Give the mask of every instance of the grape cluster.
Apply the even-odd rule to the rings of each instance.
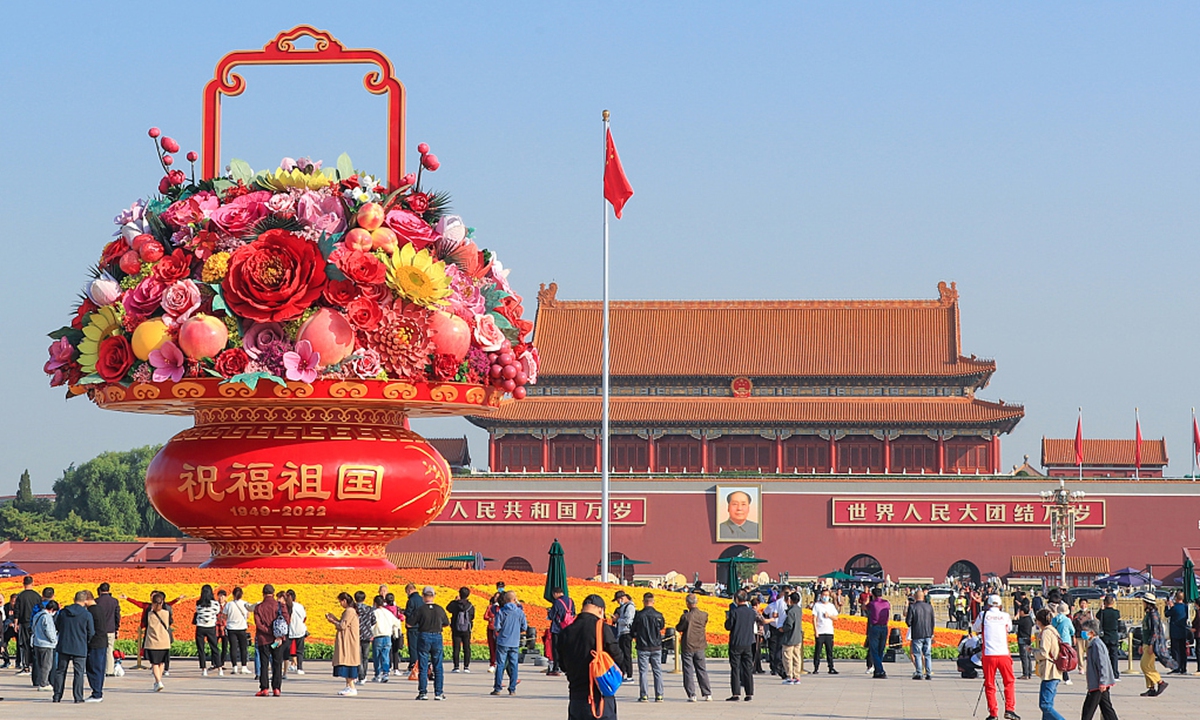
[[[499,351],[489,353],[488,358],[490,363],[489,380],[494,387],[511,394],[514,399],[521,400],[527,396],[525,386],[529,379],[522,366],[513,352],[510,342],[505,341]]]

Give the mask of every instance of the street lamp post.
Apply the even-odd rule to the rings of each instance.
[[[1075,543],[1076,511],[1075,503],[1085,496],[1084,491],[1068,491],[1060,478],[1060,486],[1056,489],[1039,493],[1043,500],[1050,504],[1050,526],[1051,544],[1059,549],[1060,571],[1060,587],[1067,588],[1067,575],[1066,562],[1067,550]]]

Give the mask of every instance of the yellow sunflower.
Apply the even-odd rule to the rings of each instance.
[[[427,307],[434,307],[446,304],[452,292],[446,275],[444,262],[435,261],[428,250],[416,251],[410,242],[394,251],[387,263],[388,267],[387,284],[399,294],[415,304]]]
[[[257,182],[276,191],[285,191],[291,188],[299,188],[313,190],[317,190],[328,186],[334,179],[333,174],[328,174],[324,171],[320,171],[310,174],[303,172],[297,167],[288,172],[278,167],[273,173],[267,173],[256,178]]]
[[[78,348],[80,353],[79,360],[83,373],[88,374],[95,373],[98,356],[98,349],[101,341],[109,337],[118,335],[123,332],[123,309],[117,305],[106,305],[88,315],[88,320],[83,329],[84,338],[80,342]]]

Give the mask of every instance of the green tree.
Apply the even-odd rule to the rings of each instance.
[[[14,506],[22,510],[27,510],[32,503],[34,499],[31,486],[31,478],[27,468],[22,474],[20,478],[17,491],[13,503]]]
[[[160,516],[150,503],[145,491],[145,479],[147,467],[161,446],[147,446],[123,452],[107,452],[77,466],[71,465],[54,485],[55,494],[54,518],[69,522],[72,512],[82,521],[91,521],[124,535],[137,536],[181,536],[179,530]]]
[[[99,541],[123,541],[135,539],[133,535],[122,532],[115,528],[104,526],[97,522],[84,520],[74,513],[69,513],[66,519],[58,520],[44,513],[22,511],[11,504],[0,509],[0,538],[12,540],[44,541],[74,541],[78,540]]]

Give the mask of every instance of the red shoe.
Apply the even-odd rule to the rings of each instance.
[[[255,694],[256,697],[265,697],[269,696],[270,691],[266,689],[262,689]]]
[[[273,693],[273,696],[277,697],[281,696],[281,690],[279,689],[274,689],[272,695]]]

